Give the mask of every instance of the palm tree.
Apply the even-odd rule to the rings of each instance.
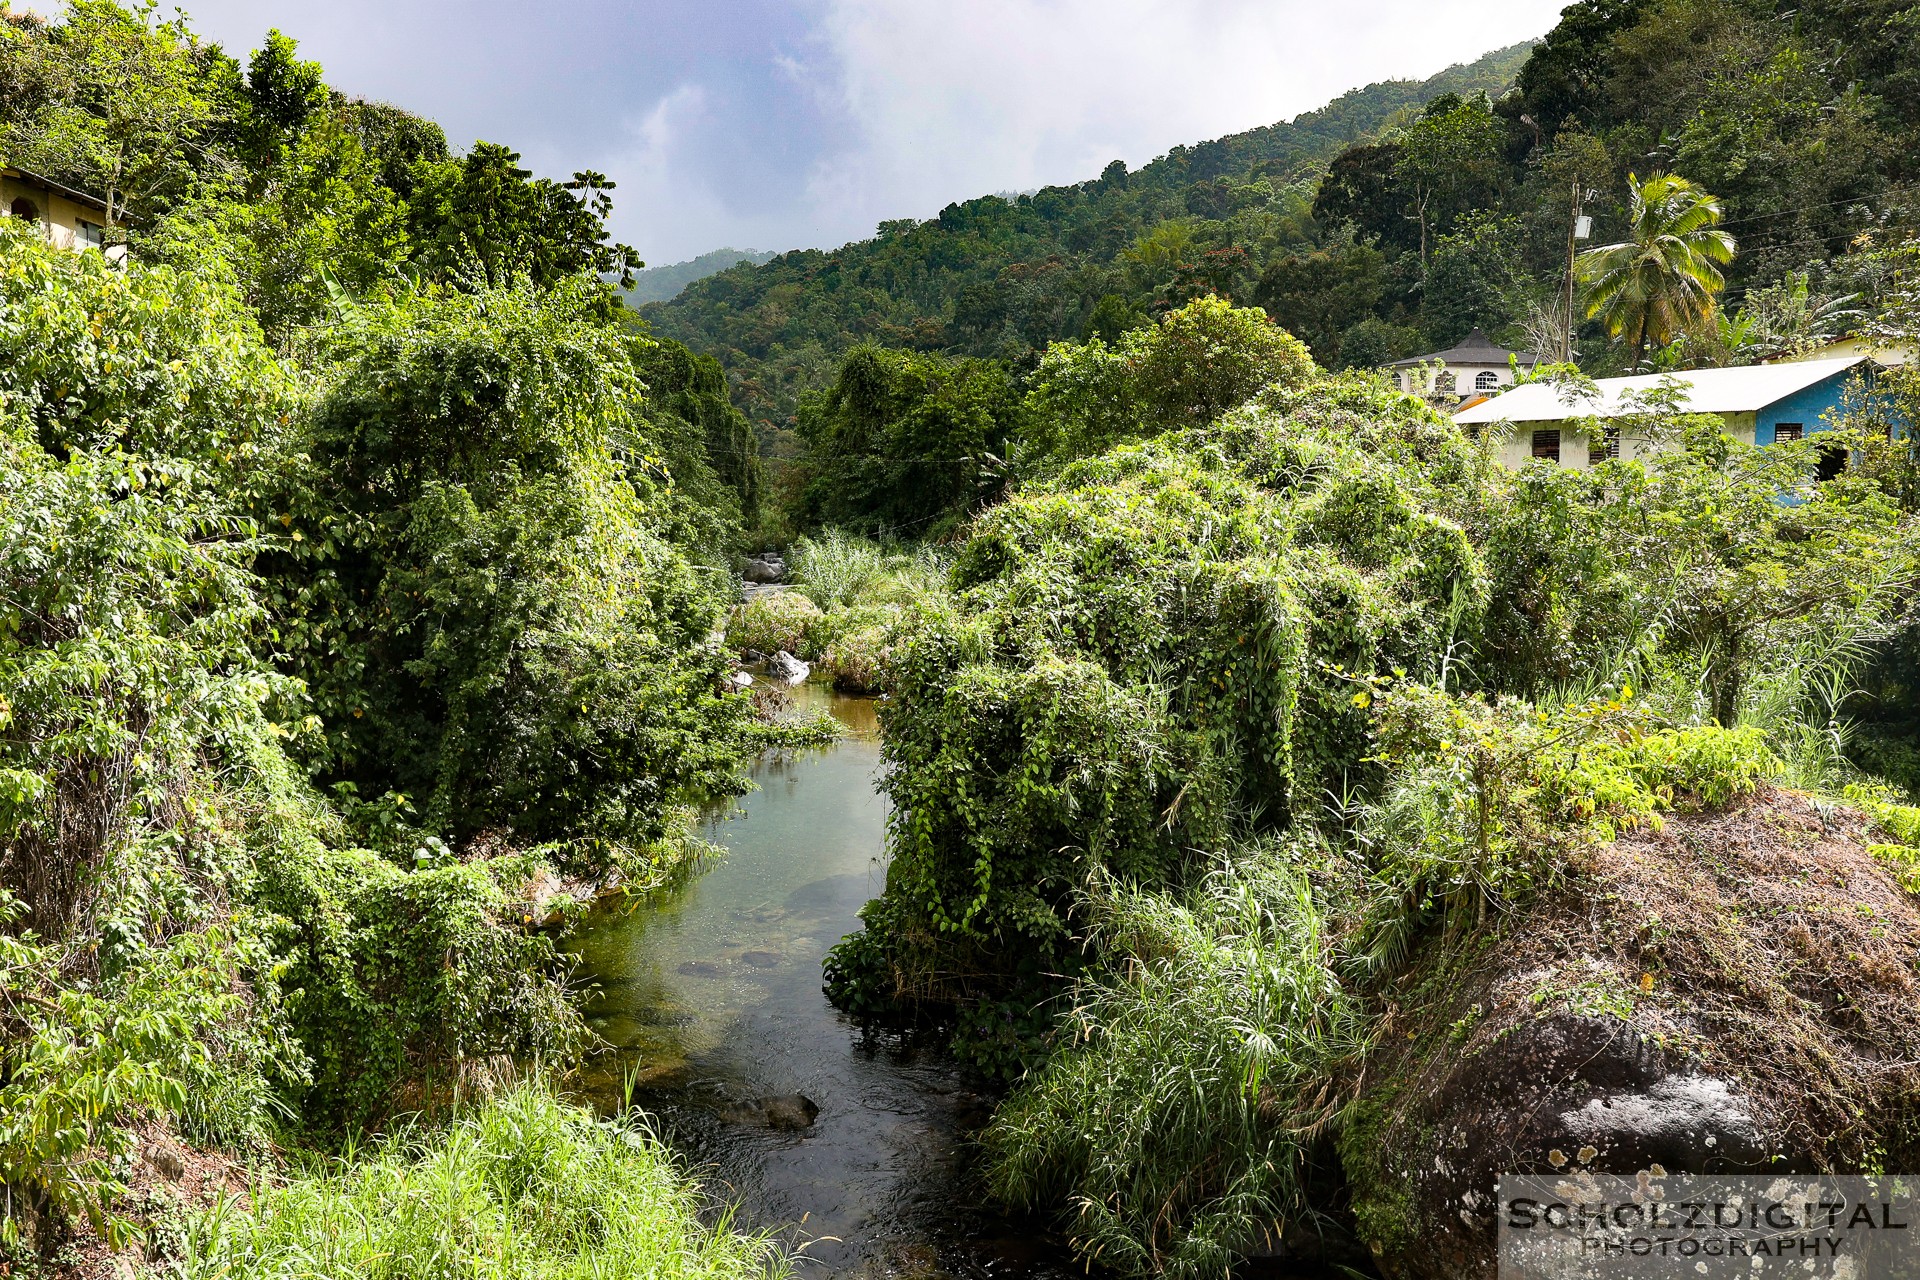
[[[1643,183],[1630,174],[1630,226],[1627,240],[1589,250],[1578,258],[1579,275],[1586,288],[1588,317],[1602,317],[1611,336],[1631,339],[1637,368],[1649,342],[1665,345],[1683,330],[1708,320],[1715,312],[1715,296],[1726,283],[1718,265],[1731,262],[1737,246],[1733,236],[1718,226],[1723,216],[1721,201],[1681,176],[1660,174]]]

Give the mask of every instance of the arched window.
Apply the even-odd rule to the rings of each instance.
[[[1449,395],[1455,392],[1455,375],[1450,371],[1442,371],[1435,380],[1435,390],[1438,394]]]
[[[39,209],[28,199],[21,197],[14,200],[10,206],[11,216],[29,221],[39,221]]]
[[[1499,382],[1497,374],[1491,370],[1479,372],[1475,379],[1475,390],[1481,392],[1491,391],[1498,387]]]

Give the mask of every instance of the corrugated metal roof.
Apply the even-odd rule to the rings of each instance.
[[[1468,425],[1501,422],[1557,421],[1581,417],[1614,417],[1628,411],[1622,402],[1629,393],[1644,393],[1671,379],[1682,392],[1680,405],[1683,412],[1722,413],[1754,412],[1866,361],[1862,355],[1828,359],[1734,368],[1698,370],[1668,375],[1642,375],[1598,380],[1595,384],[1598,394],[1594,399],[1579,398],[1549,383],[1528,383],[1457,413],[1456,421]]]

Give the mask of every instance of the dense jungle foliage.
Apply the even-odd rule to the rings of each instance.
[[[744,264],[695,282],[672,300],[641,309],[657,332],[722,359],[736,399],[778,456],[799,451],[791,432],[803,393],[830,385],[847,350],[863,344],[1029,364],[1050,340],[1095,334],[1111,341],[1147,315],[1214,292],[1253,302],[1241,277],[1269,259],[1315,240],[1314,200],[1320,173],[1335,155],[1442,93],[1499,93],[1511,84],[1529,46],[1516,45],[1422,81],[1387,81],[1351,91],[1327,106],[1286,122],[1173,151],[1134,172],[1116,160],[1095,180],[1007,199],[993,195],[950,206],[933,220],[889,220],[872,239],[831,251],[796,250],[761,265]]]
[[[762,721],[728,679],[735,658],[787,650],[847,691],[887,694],[888,886],[827,965],[833,998],[863,1017],[941,1022],[968,1064],[1013,1086],[983,1140],[995,1194],[1063,1217],[1085,1257],[1126,1273],[1212,1276],[1338,1201],[1381,1239],[1376,1131],[1349,1105],[1406,975],[1484,946],[1489,921],[1571,880],[1598,844],[1783,784],[1873,817],[1872,858],[1920,885],[1920,705],[1915,696],[1920,470],[1898,425],[1920,421],[1914,366],[1859,385],[1834,435],[1753,450],[1656,389],[1630,425],[1667,450],[1586,470],[1497,467],[1493,445],[1357,367],[1457,338],[1470,325],[1547,347],[1576,202],[1610,241],[1671,214],[1728,239],[1724,297],[1666,334],[1596,314],[1575,352],[1591,370],[1738,361],[1807,347],[1844,327],[1897,347],[1920,341],[1920,243],[1911,238],[1912,22],[1886,3],[1775,10],[1743,0],[1581,0],[1547,39],[1418,84],[1376,85],[1290,124],[1179,150],[1140,171],[884,225],[874,242],[721,271],[639,320],[618,302],[640,264],[605,233],[609,181],[537,179],[498,143],[455,153],[430,121],[337,94],[278,32],[243,62],[147,9],[75,0],[63,21],[0,14],[0,159],[103,194],[126,267],[0,226],[0,1264],[45,1257],[90,1234],[185,1274],[362,1274],[378,1260],[478,1275],[765,1274],[768,1250],[695,1218],[688,1187],[657,1142],[528,1084],[589,1040],[533,885],[647,888],[690,857],[689,804],[736,789],[750,754],[818,731]],[[243,1161],[263,1179],[246,1201],[163,1211],[133,1198],[134,1155],[158,1135]],[[786,542],[793,588],[735,609],[734,554],[764,538]],[[762,446],[800,453],[769,480]]]
[[[689,860],[692,804],[744,788],[743,764],[765,745],[818,735],[758,720],[715,636],[734,593],[733,556],[760,501],[759,459],[714,361],[649,337],[613,292],[636,261],[604,234],[608,183],[592,174],[562,185],[533,177],[492,143],[455,156],[431,123],[335,93],[277,32],[244,64],[149,11],[80,0],[60,23],[0,14],[0,158],[103,195],[130,262],[51,248],[27,221],[0,222],[0,1185],[0,1267],[95,1242],[138,1241],[191,1271],[278,1274],[318,1243],[341,1205],[362,1202],[394,1241],[447,1245],[447,1225],[385,1220],[394,1182],[454,1190],[518,1242],[489,1275],[605,1273],[765,1275],[767,1251],[693,1219],[690,1185],[658,1145],[557,1102],[535,1085],[442,1131],[392,1137],[372,1162],[316,1172],[193,1225],[128,1195],[145,1144],[176,1139],[251,1164],[270,1181],[286,1153],[328,1150],[412,1112],[435,1112],[541,1062],[569,1064],[589,1041],[552,935],[534,928],[536,882],[646,889]],[[338,1239],[337,1275],[360,1274],[365,1258]],[[551,1239],[512,1227],[538,1201]],[[486,1251],[476,1235],[457,1243],[460,1270]],[[615,1202],[649,1223],[610,1228]],[[495,1186],[503,1157],[529,1182]]]
[[[1717,808],[1766,781],[1866,803],[1890,833],[1916,830],[1911,775],[1878,773],[1914,710],[1905,666],[1920,614],[1919,471],[1909,438],[1886,429],[1920,411],[1910,368],[1862,385],[1836,429],[1854,465],[1823,481],[1818,440],[1754,449],[1731,440],[1720,417],[1680,412],[1670,391],[1648,393],[1631,428],[1669,445],[1650,459],[1509,471],[1442,412],[1367,375],[1304,369],[1260,388],[1215,420],[1088,452],[979,514],[958,546],[946,593],[885,633],[884,787],[892,802],[887,889],[827,962],[837,1003],[870,1017],[932,1019],[952,1027],[956,1052],[1017,1085],[985,1136],[996,1192],[1015,1203],[1061,1209],[1081,1251],[1128,1274],[1214,1275],[1293,1228],[1312,1229],[1345,1175],[1366,1186],[1370,1145],[1339,1146],[1351,1093],[1408,966],[1471,955],[1495,920],[1577,875],[1582,850],[1678,813]],[[1876,255],[1888,281],[1865,331],[1888,343],[1913,344],[1920,241]],[[1910,876],[1903,835],[1875,855]]]

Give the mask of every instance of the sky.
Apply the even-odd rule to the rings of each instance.
[[[613,233],[659,265],[721,247],[774,250],[832,246],[872,235],[882,219],[931,217],[952,200],[1090,179],[1115,157],[1136,168],[1173,147],[1293,117],[1359,85],[1390,78],[1419,78],[1550,29],[1562,0],[962,0],[391,0],[179,0],[195,28],[243,58],[273,26],[294,37],[342,91],[391,102],[441,122],[457,149],[480,139],[512,145],[534,171],[557,178],[590,167],[617,181]]]

